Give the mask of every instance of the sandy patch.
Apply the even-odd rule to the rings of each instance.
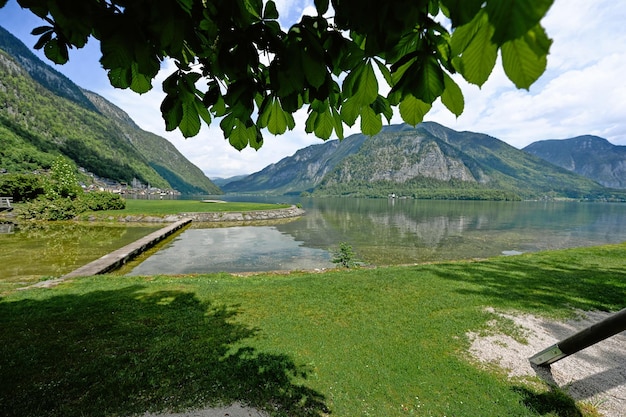
[[[529,315],[498,314],[514,321],[521,331],[528,344],[520,343],[511,337],[501,334],[482,336],[475,334],[469,334],[472,343],[470,353],[481,362],[496,364],[506,370],[510,377],[538,376],[545,381],[561,388],[570,394],[572,398],[592,404],[607,417],[626,417],[626,331],[559,361],[548,367],[532,367],[528,358],[563,339],[609,316],[611,313],[597,312],[580,312],[580,318],[564,322],[557,322]]]
[[[267,413],[236,403],[229,406],[208,408],[207,408],[180,413],[164,413],[154,414],[146,413],[141,417],[270,417]]]

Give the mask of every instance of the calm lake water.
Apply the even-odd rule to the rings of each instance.
[[[300,203],[307,212],[302,218],[282,224],[228,228],[203,228],[197,225],[171,239],[152,255],[129,266],[124,272],[131,275],[218,272],[234,272],[322,268],[331,267],[332,253],[342,241],[350,244],[361,261],[376,265],[407,264],[443,260],[482,258],[502,255],[563,248],[599,245],[626,241],[626,204],[609,203],[432,201],[336,198],[319,199],[274,197],[218,196],[227,200]]]
[[[163,225],[119,224],[81,224],[74,222],[49,222],[47,223],[24,223],[19,229],[5,223],[0,229],[0,293],[4,283],[19,283],[26,284],[35,282],[42,276],[60,276],[103,256],[158,229]]]

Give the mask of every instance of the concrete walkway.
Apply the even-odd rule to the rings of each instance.
[[[156,231],[140,239],[83,266],[67,274],[57,278],[40,282],[21,289],[34,288],[46,288],[54,286],[62,282],[66,279],[101,274],[112,271],[156,244],[160,241],[192,222],[192,219],[182,219]]]
[[[61,277],[63,279],[102,274],[118,268],[129,260],[140,254],[168,236],[190,223],[192,219],[183,219],[156,231],[134,242],[108,254]]]

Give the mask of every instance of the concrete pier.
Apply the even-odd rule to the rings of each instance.
[[[190,223],[192,219],[182,219],[144,237],[134,242],[108,254],[61,277],[60,280],[71,278],[101,274],[114,270],[141,253],[153,246],[157,243]]]

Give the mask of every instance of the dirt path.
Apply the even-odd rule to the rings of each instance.
[[[563,322],[557,322],[529,315],[500,314],[514,321],[522,330],[527,344],[520,343],[509,336],[500,334],[481,337],[475,334],[470,334],[472,345],[470,351],[477,359],[483,362],[496,364],[505,369],[511,377],[538,376],[547,382],[558,386],[570,394],[574,399],[592,404],[607,417],[626,417],[626,331],[559,361],[547,368],[530,366],[529,357],[567,337],[607,317],[610,313],[598,312],[580,312],[580,319]]]
[[[229,406],[223,407],[208,408],[173,414],[166,413],[158,414],[152,414],[146,413],[141,417],[270,417],[267,413],[235,403],[235,404]]]

